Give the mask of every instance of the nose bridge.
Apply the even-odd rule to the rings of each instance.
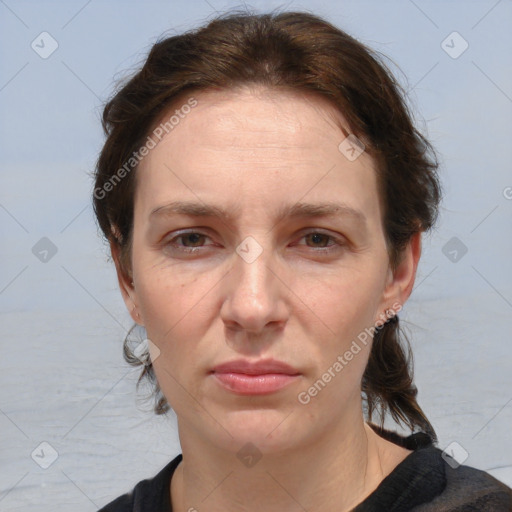
[[[268,236],[264,241],[262,235],[259,242],[254,236],[247,236],[236,248],[236,253],[230,279],[228,303],[229,303],[228,314],[230,320],[235,322],[245,329],[257,331],[263,328],[268,322],[272,320],[277,311],[278,291],[276,287],[276,278],[270,267],[274,257]]]
[[[271,273],[268,267],[272,258],[272,249],[268,241],[262,240],[262,236],[259,237],[261,243],[252,236],[248,236],[237,246],[236,251],[238,257],[235,261],[235,274],[239,280],[237,287],[239,293],[263,301],[270,292],[271,285],[270,278]]]

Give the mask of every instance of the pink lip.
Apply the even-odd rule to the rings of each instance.
[[[286,386],[298,378],[301,373],[286,363],[270,359],[266,359],[254,363],[244,360],[237,360],[221,364],[215,367],[211,372],[222,386],[231,391],[239,394],[250,395],[268,394],[279,390]]]

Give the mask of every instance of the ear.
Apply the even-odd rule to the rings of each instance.
[[[135,289],[131,276],[127,274],[125,270],[123,270],[121,262],[119,245],[113,241],[110,241],[110,246],[112,257],[114,261],[119,285],[122,296],[130,315],[135,323],[140,325],[144,325],[138,309],[137,295]]]
[[[392,309],[397,313],[403,306],[408,299],[412,292],[415,280],[417,268],[421,254],[421,237],[422,233],[418,232],[412,236],[407,246],[402,250],[400,262],[394,272],[389,266],[386,284],[382,297],[376,320],[382,322],[382,316],[387,309]]]

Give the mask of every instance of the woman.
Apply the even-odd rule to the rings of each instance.
[[[411,293],[421,252],[421,234],[434,226],[441,194],[435,154],[428,141],[414,128],[399,86],[375,53],[320,18],[305,13],[287,12],[269,15],[232,14],[218,18],[198,30],[155,43],[142,69],[107,103],[102,119],[107,138],[98,162],[93,202],[98,222],[111,248],[123,297],[134,321],[146,329],[149,354],[136,353],[125,339],[125,359],[143,367],[142,375],[154,382],[157,414],[175,410],[182,452],[159,473],[104,507],[103,511],[409,511],[511,510],[511,490],[483,471],[458,465],[438,448],[435,431],[417,402],[408,358],[400,343],[398,313]],[[412,430],[408,437],[383,428],[385,413]],[[378,413],[380,426],[370,421]]]

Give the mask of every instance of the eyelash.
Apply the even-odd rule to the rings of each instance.
[[[176,246],[175,241],[191,235],[200,235],[198,236],[209,238],[207,235],[198,231],[190,231],[186,232],[182,232],[175,236],[165,243],[165,247],[171,245],[178,250],[190,254],[196,254],[201,251],[203,246],[195,247],[190,247]],[[326,254],[330,253],[346,245],[342,240],[329,234],[318,231],[311,231],[302,235],[301,239],[312,235],[320,235],[334,241],[334,245],[327,247],[312,248],[319,252]]]

